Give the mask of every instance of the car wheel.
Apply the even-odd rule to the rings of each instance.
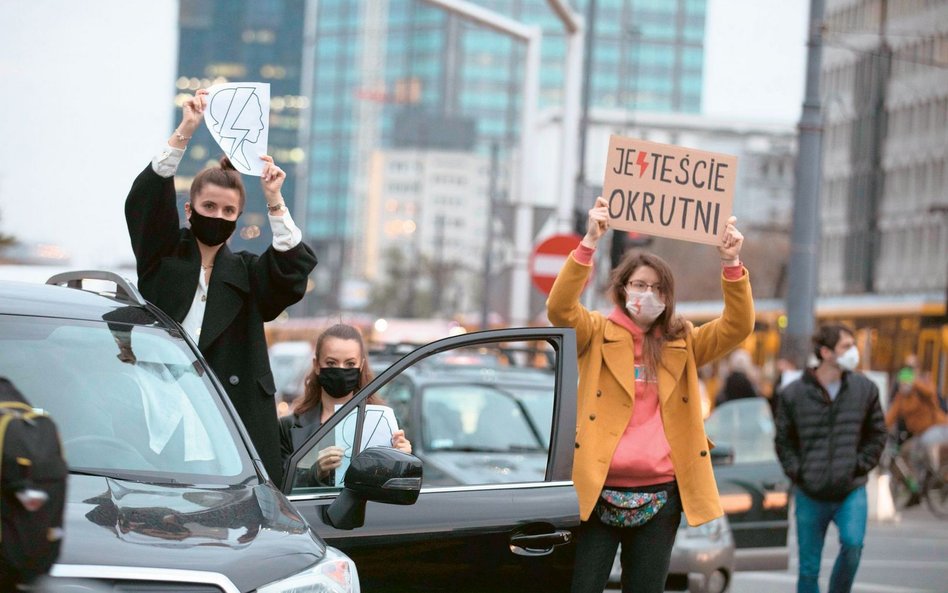
[[[723,570],[715,570],[708,578],[706,589],[707,593],[723,593],[727,590],[729,583],[728,575]]]

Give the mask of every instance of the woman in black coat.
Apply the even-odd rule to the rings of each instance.
[[[207,167],[195,177],[184,209],[191,228],[180,228],[173,176],[191,136],[202,122],[207,92],[199,91],[184,103],[182,120],[166,146],[136,178],[126,200],[125,211],[132,246],[136,257],[139,289],[144,296],[185,327],[224,386],[251,439],[271,479],[278,483],[282,478],[279,429],[274,400],[275,387],[269,363],[263,325],[303,297],[309,274],[317,264],[315,254],[301,239],[301,234],[287,211],[280,191],[286,174],[268,156],[261,177],[274,242],[262,255],[230,251],[226,244],[244,207],[245,193],[240,174],[223,158],[220,167]]]

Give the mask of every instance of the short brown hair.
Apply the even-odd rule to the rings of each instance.
[[[240,174],[225,155],[219,160],[219,165],[207,167],[199,172],[194,178],[190,187],[190,200],[193,204],[196,197],[206,185],[214,185],[226,189],[236,189],[239,194],[239,209],[241,213],[244,209],[246,198],[245,189]]]
[[[820,351],[822,347],[827,347],[833,351],[844,333],[854,337],[855,333],[848,325],[840,323],[823,324],[812,337],[812,341],[814,349],[814,353],[818,360],[823,360]]]

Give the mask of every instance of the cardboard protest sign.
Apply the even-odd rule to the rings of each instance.
[[[732,211],[738,157],[688,148],[611,135],[602,196],[607,200],[611,228],[708,244],[717,245]]]
[[[226,154],[236,169],[244,174],[261,176],[264,164],[260,157],[267,154],[269,121],[270,87],[268,83],[226,83],[211,86],[208,90],[208,103],[204,113],[205,123],[214,139]]]

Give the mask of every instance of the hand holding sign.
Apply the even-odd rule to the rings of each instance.
[[[608,202],[600,196],[596,200],[594,207],[588,211],[587,231],[582,241],[587,247],[594,248],[603,235],[608,229],[609,223]]]
[[[739,256],[742,246],[744,238],[742,234],[735,226],[736,221],[736,217],[732,216],[728,219],[723,237],[718,248],[722,262],[726,265],[736,265],[740,263]]]
[[[268,204],[271,204],[282,201],[281,189],[286,177],[285,172],[278,166],[274,163],[273,158],[268,155],[260,156],[263,165],[263,169],[261,173],[261,183],[264,195]]]
[[[205,122],[214,139],[227,155],[234,167],[242,173],[257,176],[262,176],[267,161],[260,159],[267,154],[270,95],[269,83],[226,83],[212,86],[207,92],[206,108],[203,112]]]

